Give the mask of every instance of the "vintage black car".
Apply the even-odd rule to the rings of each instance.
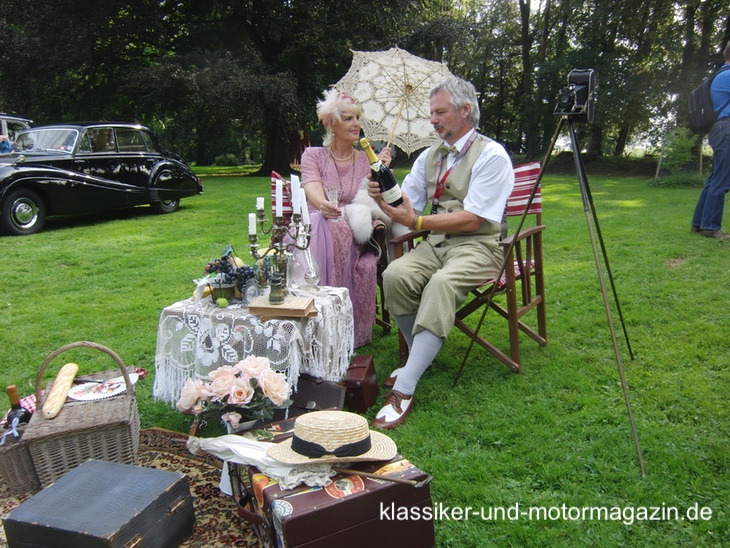
[[[47,216],[84,213],[149,204],[156,213],[171,213],[179,208],[181,198],[196,195],[203,191],[200,181],[178,155],[164,148],[153,131],[143,126],[124,123],[78,123],[36,127],[20,132],[16,137],[12,152],[0,155],[0,229],[9,234],[23,235],[41,232]]]
[[[12,142],[20,131],[30,128],[34,124],[31,119],[13,114],[4,113],[0,113],[0,137],[4,136]]]

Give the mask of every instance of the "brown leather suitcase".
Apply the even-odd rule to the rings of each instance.
[[[369,408],[373,406],[378,396],[379,390],[373,358],[372,356],[355,356],[352,359],[344,380],[346,391],[346,396],[347,406],[350,411],[360,413],[365,413]]]
[[[433,508],[429,485],[432,477],[397,454],[391,461],[351,463],[347,473],[341,472],[332,478],[332,483],[324,488],[301,486],[291,490],[281,490],[276,482],[252,466],[229,463],[233,492],[238,502],[238,514],[250,522],[265,548],[340,548],[344,546],[355,548],[401,548],[406,545],[410,548],[431,547],[435,545],[434,525],[428,514]],[[295,418],[273,423],[259,432],[262,440],[278,443],[293,436]],[[404,512],[412,519],[403,519]]]
[[[374,547],[383,548],[429,548],[435,545],[434,525],[432,518],[433,505],[428,484],[431,477],[397,454],[390,462],[364,462],[352,464],[346,473],[340,473],[332,478],[332,483],[323,488],[302,486],[291,490],[282,490],[276,482],[252,466],[248,468],[248,479],[252,495],[250,503],[256,518],[244,510],[241,515],[252,520],[265,547],[300,548],[370,548]],[[372,478],[373,475],[391,479]]]
[[[188,484],[183,474],[143,467],[111,462],[90,460],[69,471],[55,482],[15,508],[2,520],[9,548],[26,548],[42,546],[52,548],[176,547],[193,532],[195,516]]]

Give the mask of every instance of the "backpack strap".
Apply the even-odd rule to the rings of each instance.
[[[712,82],[710,85],[710,91],[713,83],[716,76],[725,71],[729,69],[730,69],[730,66],[722,66],[718,71],[713,74],[712,78]],[[716,111],[718,114],[722,112],[730,103],[730,97],[720,108],[720,109]]]

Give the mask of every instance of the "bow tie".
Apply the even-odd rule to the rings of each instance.
[[[449,153],[455,156],[458,154],[458,149],[453,145],[441,144],[438,149],[444,156],[449,154]]]

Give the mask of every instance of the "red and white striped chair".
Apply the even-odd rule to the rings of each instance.
[[[507,262],[508,266],[499,281],[490,280],[471,291],[472,297],[455,313],[455,326],[515,372],[519,372],[521,367],[520,350],[520,330],[543,347],[547,342],[544,285],[542,231],[546,228],[542,223],[542,210],[541,189],[539,185],[527,214],[533,220],[525,223],[518,234],[509,235],[501,244],[506,252],[514,239]],[[507,321],[510,344],[509,355],[494,345],[467,323],[466,318],[478,311],[482,313],[482,307],[487,305]],[[508,200],[506,217],[522,217],[540,171],[540,163],[534,162],[515,166],[515,186]],[[393,241],[396,245],[396,257],[411,248],[415,239],[424,236],[426,232],[412,233]],[[533,309],[536,314],[536,329],[525,323],[522,318]],[[495,281],[498,285],[493,297],[506,296],[506,303],[502,304],[494,299],[489,299]],[[407,359],[407,347],[401,336],[400,347],[402,360]]]

